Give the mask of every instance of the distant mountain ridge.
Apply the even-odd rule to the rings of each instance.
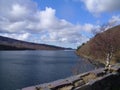
[[[55,46],[51,45],[43,44],[34,43],[23,41],[10,38],[6,37],[0,36],[0,50],[67,50],[71,48],[67,48]]]

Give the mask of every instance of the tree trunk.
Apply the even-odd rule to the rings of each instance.
[[[109,70],[111,69],[110,61],[112,60],[113,52],[111,52],[107,54],[106,63],[105,68]]]
[[[108,68],[110,64],[110,54],[108,52],[106,59],[106,63],[105,67]]]

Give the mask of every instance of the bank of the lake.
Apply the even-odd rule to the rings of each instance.
[[[62,79],[48,83],[46,83],[38,85],[26,87],[21,89],[22,90],[120,90],[120,64],[118,63],[114,65],[112,65],[110,70],[104,69],[106,68],[101,68],[97,69],[84,73],[76,75],[63,79]]]

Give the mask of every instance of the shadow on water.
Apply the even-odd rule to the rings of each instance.
[[[100,67],[104,67],[106,66],[102,63],[98,62],[94,60],[87,59],[82,57],[78,57],[80,58],[72,69],[73,76],[74,75],[76,75],[81,73],[86,72],[91,70],[91,67],[95,69],[102,68]],[[83,70],[84,70],[84,71],[83,72]]]

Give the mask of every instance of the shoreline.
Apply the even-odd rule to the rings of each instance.
[[[106,70],[105,68],[99,68],[100,69],[92,70],[93,71],[86,72],[78,75],[74,75],[74,76],[72,76],[65,79],[61,79],[56,81],[50,82],[50,83],[44,83],[45,84],[35,85],[35,86],[26,87],[19,90],[106,90],[106,88],[111,88],[112,87],[113,89],[110,89],[110,90],[114,90],[114,88],[117,88],[115,90],[118,90],[120,84],[119,80],[120,80],[120,63],[118,63],[118,64],[114,65],[111,67],[111,72],[105,72]],[[107,90],[109,90],[109,89],[107,89]]]

